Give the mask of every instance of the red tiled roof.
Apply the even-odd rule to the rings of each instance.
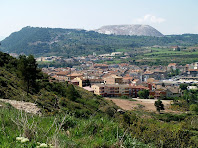
[[[125,80],[132,80],[133,78],[134,77],[126,76],[122,78]]]
[[[178,64],[174,63],[169,63],[168,67],[169,66],[176,66]]]
[[[144,74],[153,74],[153,72],[149,71],[145,71]]]
[[[106,64],[94,64],[94,67],[98,66],[98,67],[103,66],[107,67],[106,66],[108,67],[108,65]]]
[[[69,71],[61,71],[56,74],[58,75],[65,75],[65,77],[68,73],[69,75]]]
[[[187,71],[198,71],[198,69],[190,69]]]
[[[77,73],[73,73],[71,74],[66,75],[69,76],[74,76],[79,77],[77,76],[82,76],[84,74]]]

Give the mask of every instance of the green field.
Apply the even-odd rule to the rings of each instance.
[[[155,64],[159,63],[160,64],[165,65],[172,62],[178,63],[183,65],[194,62],[198,61],[198,50],[192,51],[188,50],[174,51],[171,49],[152,48],[151,48],[151,51],[153,52],[143,54],[138,56],[138,59],[143,59],[143,61],[145,60],[149,62],[155,62]]]

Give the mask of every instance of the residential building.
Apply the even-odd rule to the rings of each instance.
[[[156,89],[151,91],[150,90],[149,95],[152,96],[156,99],[163,97],[166,97],[166,90],[162,89]]]
[[[177,63],[170,63],[167,67],[167,71],[176,70],[177,68]]]
[[[119,76],[115,75],[111,75],[109,76],[104,78],[104,84],[122,84],[123,82],[123,78]]]
[[[187,89],[190,90],[198,90],[198,87],[196,86],[187,86]]]
[[[95,94],[100,95],[106,97],[117,97],[125,95],[126,96],[138,97],[138,93],[140,90],[144,90],[145,89],[149,90],[149,88],[148,87],[140,86],[132,86],[128,84],[119,84],[121,85],[115,84],[95,84],[91,86],[94,91]]]
[[[94,68],[107,69],[108,67],[108,65],[104,64],[94,64]]]
[[[90,86],[91,85],[89,79],[84,78],[80,77],[77,77],[72,80],[77,80],[79,83],[79,85],[77,86],[81,87]]]
[[[67,76],[70,81],[77,77],[82,77],[83,75],[84,74],[76,73],[71,73],[73,74],[68,74]]]
[[[190,69],[187,71],[187,75],[191,77],[198,77],[198,69]]]
[[[173,51],[180,51],[180,47],[178,46],[172,46],[171,49],[172,47]]]

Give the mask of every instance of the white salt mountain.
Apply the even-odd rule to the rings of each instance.
[[[151,36],[162,37],[163,35],[163,34],[159,32],[159,31],[152,27],[148,25],[107,25],[109,26],[104,26],[100,28],[95,30],[96,32],[104,34],[108,34],[121,35],[128,35],[133,36],[131,35],[144,36]]]

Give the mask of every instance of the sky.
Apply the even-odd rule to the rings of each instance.
[[[13,32],[18,31],[24,27],[28,26],[39,27],[64,28],[77,28],[89,30],[96,29],[102,26],[107,25],[139,24],[143,24],[150,25],[158,30],[165,35],[189,33],[198,34],[198,0],[0,0],[0,40],[5,37],[9,36]]]

